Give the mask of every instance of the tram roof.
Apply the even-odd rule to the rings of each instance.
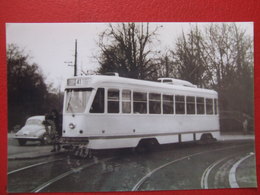
[[[87,80],[86,84],[78,85],[74,86],[70,86],[69,87],[68,82],[66,87],[69,88],[73,88],[88,87],[92,86],[94,87],[103,83],[106,84],[120,84],[124,85],[137,86],[147,88],[154,88],[167,89],[171,89],[185,91],[201,92],[206,93],[213,94],[217,94],[217,92],[213,90],[209,89],[199,88],[186,86],[170,84],[168,83],[164,83],[153,81],[142,80],[129,78],[116,76],[98,75],[90,75],[88,76],[81,76],[76,77],[68,78],[68,80],[73,79],[77,80],[78,79]]]

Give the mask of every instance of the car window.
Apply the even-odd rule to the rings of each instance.
[[[27,119],[26,125],[42,125],[42,121],[38,119],[29,119],[28,121]]]

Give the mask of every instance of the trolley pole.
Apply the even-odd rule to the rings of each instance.
[[[77,38],[75,41],[75,53],[74,66],[74,76],[77,76]]]

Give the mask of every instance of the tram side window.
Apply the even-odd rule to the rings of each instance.
[[[144,114],[147,113],[147,93],[135,92],[133,92],[133,108],[134,113]]]
[[[186,102],[187,105],[187,114],[195,114],[195,97],[187,96],[186,99],[187,104]]]
[[[185,114],[185,101],[184,96],[182,96],[176,95],[175,98],[176,110],[176,114]]]
[[[196,98],[197,106],[197,114],[205,114],[204,98],[202,97],[198,97]]]
[[[213,114],[213,100],[212,99],[208,99],[207,97],[206,102],[206,114]]]
[[[119,90],[117,89],[108,89],[108,113],[119,113]]]
[[[174,112],[174,105],[173,107],[174,103],[173,105],[174,102],[173,97],[175,96],[171,95],[163,95],[163,114],[173,114]]]
[[[217,99],[214,99],[214,109],[216,116],[218,113],[218,103]]]
[[[122,90],[122,113],[131,113],[131,91],[129,90]]]
[[[93,101],[90,111],[90,113],[104,113],[104,88],[98,88],[97,92]]]
[[[150,93],[149,96],[149,113],[152,114],[160,114],[161,112],[161,94]]]

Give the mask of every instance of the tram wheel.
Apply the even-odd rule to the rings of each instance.
[[[159,143],[158,143],[157,139],[153,138],[151,139],[144,139],[140,140],[140,141],[136,148],[135,149],[136,152],[139,153],[147,152],[153,150],[158,147]]]
[[[203,144],[207,144],[212,143],[217,140],[211,135],[213,134],[209,133],[205,133],[207,134],[202,134],[201,138],[199,142],[199,143]]]

